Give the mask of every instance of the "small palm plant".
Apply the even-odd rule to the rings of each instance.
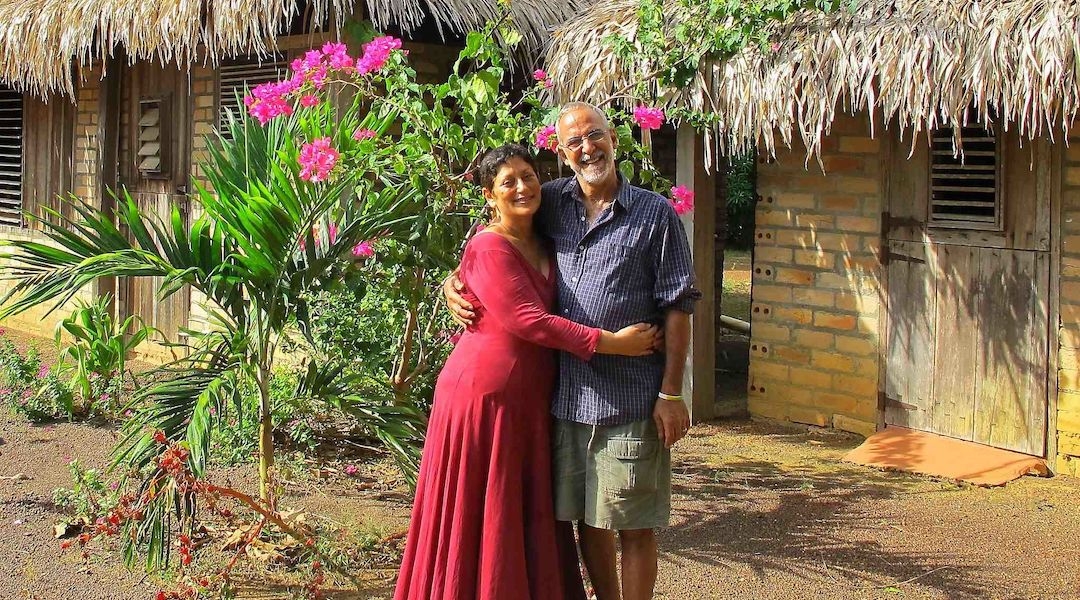
[[[157,382],[137,391],[132,405],[136,417],[126,426],[127,435],[114,454],[115,463],[139,468],[151,465],[160,448],[153,435],[187,443],[192,471],[201,476],[206,466],[212,428],[244,389],[256,389],[259,397],[260,498],[269,503],[273,444],[269,387],[278,341],[287,329],[309,332],[309,293],[338,284],[353,268],[357,247],[374,238],[407,240],[425,199],[401,164],[401,153],[388,132],[402,121],[400,94],[388,94],[384,81],[405,65],[385,41],[367,78],[356,77],[349,92],[327,89],[315,69],[325,68],[334,53],[319,54],[281,86],[290,86],[289,93],[317,98],[292,115],[292,108],[266,118],[271,99],[256,92],[246,100],[252,113],[230,117],[226,135],[218,136],[203,167],[210,186],[196,184],[196,216],[188,224],[176,208],[165,219],[143,213],[125,189],[117,194],[115,217],[72,197],[74,218],[48,210],[51,219],[36,219],[52,244],[14,240],[6,277],[15,281],[0,319],[44,303],[57,309],[90,282],[102,277],[161,277],[158,295],[164,298],[188,286],[206,295],[211,325],[207,331],[189,331],[189,355],[162,368]],[[309,361],[295,393],[328,402],[357,417],[394,452],[407,472],[415,469],[423,419],[413,408],[357,396],[335,365]]]

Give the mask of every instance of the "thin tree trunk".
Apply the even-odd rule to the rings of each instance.
[[[271,410],[269,394],[269,370],[260,364],[257,380],[260,396],[259,409],[260,413],[259,430],[259,455],[260,499],[268,506],[273,506],[271,496],[269,472],[274,463],[273,433],[271,415]]]

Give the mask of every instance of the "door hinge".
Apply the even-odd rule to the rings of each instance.
[[[898,399],[889,397],[883,392],[879,392],[879,404],[885,408],[898,408],[907,411],[918,411],[919,407],[918,406],[906,403]]]

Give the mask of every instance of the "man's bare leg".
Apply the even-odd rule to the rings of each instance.
[[[618,575],[616,565],[616,550],[614,532],[587,526],[583,521],[579,521],[578,526],[579,545],[581,550],[582,559],[587,571],[595,593],[598,600],[621,600]]]
[[[654,529],[620,530],[622,578],[623,600],[649,600],[653,598],[654,588],[657,576],[657,562],[658,552]]]

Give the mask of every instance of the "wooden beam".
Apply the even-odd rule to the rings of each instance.
[[[684,379],[684,394],[688,399],[692,423],[701,422],[712,417],[715,401],[715,334],[717,299],[715,293],[715,276],[717,267],[715,258],[716,210],[715,173],[705,172],[704,139],[691,127],[684,124],[677,130],[676,149],[676,183],[694,190],[695,210],[682,217],[692,249],[695,264],[696,286],[704,295],[696,306],[692,321],[692,342]]]

